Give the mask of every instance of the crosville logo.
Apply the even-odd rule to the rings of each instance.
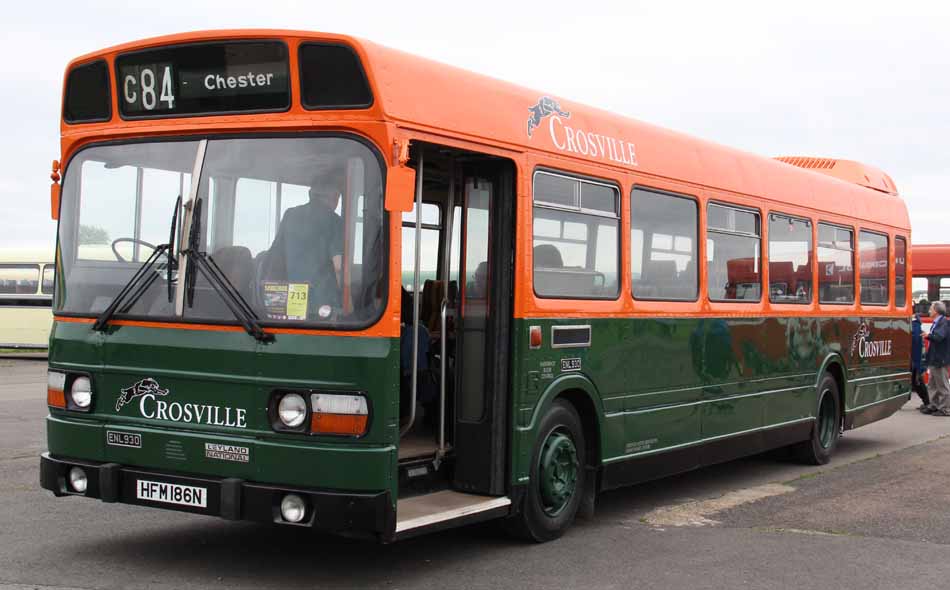
[[[872,358],[892,355],[892,340],[872,340],[869,326],[863,321],[852,338],[851,355],[854,356],[856,352],[860,358]]]
[[[557,101],[549,96],[540,97],[536,104],[528,108],[530,114],[527,123],[527,135],[531,139],[534,131],[547,119],[550,138],[555,148],[561,151],[633,167],[638,166],[635,144],[623,139],[594,132],[581,127],[573,127],[564,121],[571,118],[571,113],[562,109]]]
[[[557,101],[549,97],[545,96],[540,98],[537,104],[527,109],[530,113],[527,124],[527,133],[528,137],[532,136],[534,129],[540,126],[543,119],[553,114],[566,118],[570,118],[570,112],[564,111],[560,106]]]
[[[246,408],[223,407],[207,404],[185,403],[176,401],[170,402],[157,398],[169,395],[169,390],[161,388],[154,378],[146,378],[123,390],[116,403],[116,412],[138,398],[138,411],[143,418],[177,422],[202,424],[235,428],[246,428]]]
[[[146,395],[159,396],[167,396],[170,390],[160,388],[158,382],[152,378],[146,378],[127,388],[121,389],[121,394],[117,400],[116,405],[116,411],[120,411],[121,407],[129,403],[135,399]]]

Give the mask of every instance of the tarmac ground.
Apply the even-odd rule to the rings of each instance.
[[[494,522],[470,526],[383,546],[281,527],[231,522],[195,515],[73,498],[58,499],[38,487],[39,454],[45,449],[45,360],[0,358],[0,589],[57,588],[481,588],[631,588],[710,589],[771,588],[950,589],[950,510],[950,420],[916,413],[916,398],[891,418],[845,434],[832,464],[815,469],[760,455],[601,495],[594,518],[580,521],[560,540],[542,545],[525,544],[506,537]]]

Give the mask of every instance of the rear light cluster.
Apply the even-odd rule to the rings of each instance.
[[[63,409],[82,412],[88,412],[92,408],[93,396],[93,388],[90,376],[78,374],[70,374],[50,370],[48,374],[48,383],[47,398],[48,406]]]
[[[276,430],[307,433],[319,435],[335,435],[362,436],[367,432],[369,423],[369,406],[366,396],[355,394],[331,393],[314,393],[304,394],[297,392],[278,392],[272,400],[272,422]]]

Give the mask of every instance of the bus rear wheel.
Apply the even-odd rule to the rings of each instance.
[[[818,405],[817,414],[810,439],[799,443],[793,446],[793,452],[797,459],[805,464],[822,465],[828,463],[839,442],[841,430],[841,413],[839,391],[835,379],[829,374],[824,374],[818,388]]]
[[[584,434],[580,418],[572,405],[564,400],[556,400],[545,414],[540,423],[531,464],[530,482],[519,513],[507,523],[509,531],[519,537],[537,542],[543,542],[559,538],[573,522],[583,497],[586,483],[586,450]]]

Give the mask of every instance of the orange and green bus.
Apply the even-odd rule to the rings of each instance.
[[[41,457],[41,484],[55,494],[313,529],[385,542],[475,521],[501,518],[510,530],[537,542],[557,538],[580,514],[591,515],[598,492],[780,447],[813,464],[828,462],[843,431],[888,417],[909,397],[910,303],[903,257],[910,234],[907,211],[890,178],[878,169],[842,160],[759,157],[346,36],[296,31],[246,30],[190,33],[146,40],[98,51],[70,62],[64,77],[61,156],[53,165],[52,213],[58,219],[57,274],[48,389],[48,452]]]

